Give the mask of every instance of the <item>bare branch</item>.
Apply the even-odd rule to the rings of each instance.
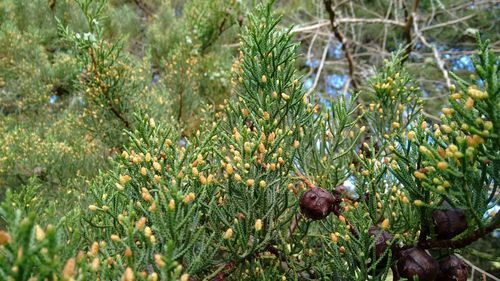
[[[472,18],[476,16],[476,14],[472,14],[467,16],[453,20],[445,22],[430,26],[421,28],[420,31],[422,32],[438,28],[441,28],[449,25],[453,25],[458,23],[463,22]]]
[[[438,67],[441,71],[446,82],[448,89],[450,88],[452,84],[450,79],[449,76],[448,72],[445,67],[444,62],[441,58],[441,56],[439,52],[435,46],[428,43],[426,39],[422,34],[418,27],[417,20],[417,16],[415,12],[412,17],[413,19],[413,23],[415,34],[424,45],[432,49],[434,57],[436,61]]]
[[[328,51],[329,46],[330,44],[330,40],[328,40],[323,52],[319,67],[318,68],[314,82],[311,88],[308,90],[307,95],[310,95],[314,90],[316,88],[321,75],[322,70],[325,62]]]
[[[404,27],[406,23],[393,20],[381,18],[369,18],[371,19],[363,18],[341,18],[336,21],[340,24],[383,24],[392,25]],[[330,21],[325,20],[321,20],[313,24],[297,27],[292,29],[291,33],[307,32],[329,25]]]
[[[340,30],[337,22],[336,21],[336,15],[332,7],[332,0],[324,0],[325,7],[330,17],[331,28],[335,36],[342,44],[342,49],[348,62],[349,70],[349,75],[352,81],[352,85],[354,90],[358,90],[358,83],[354,75],[354,62],[352,56],[350,52],[348,43],[343,34]]]
[[[473,269],[473,271],[478,271],[482,274],[485,275],[490,278],[496,281],[500,281],[500,278],[498,278],[491,274],[478,267],[468,260],[466,259],[462,256],[458,254],[454,254],[457,256],[461,259]],[[471,276],[472,278],[474,277],[472,276]]]
[[[413,41],[411,31],[414,20],[414,17],[419,4],[419,0],[414,0],[413,4],[412,9],[409,13],[405,6],[406,25],[405,23],[404,35],[406,42],[406,47],[405,52],[406,56],[403,58],[403,62],[405,62],[409,56],[413,49],[414,42]]]
[[[441,122],[441,119],[440,118],[436,116],[426,112],[427,111],[422,111],[422,114],[426,117],[435,121],[440,122]]]

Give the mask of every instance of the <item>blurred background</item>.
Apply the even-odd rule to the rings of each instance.
[[[131,112],[138,111],[160,121],[174,124],[186,137],[196,131],[204,114],[202,107],[207,103],[215,108],[231,95],[231,65],[239,53],[239,32],[245,25],[247,15],[260,0],[110,0],[105,3],[102,18],[94,23],[102,31],[101,35],[92,33],[76,2],[68,0],[1,0],[0,5],[0,199],[7,189],[18,189],[35,184],[44,190],[45,197],[60,205],[59,213],[70,207],[72,200],[78,200],[88,181],[109,165],[108,158],[114,157],[126,140],[123,130],[130,128]],[[275,7],[283,17],[282,28],[290,28],[301,48],[296,64],[303,76],[304,87],[321,106],[329,106],[340,92],[347,95],[360,90],[360,102],[369,105],[363,94],[375,69],[400,48],[407,54],[405,65],[422,91],[426,118],[439,122],[439,110],[447,104],[446,97],[454,74],[463,77],[471,75],[476,34],[491,41],[491,48],[499,53],[500,1],[413,0],[276,0]],[[87,41],[98,40],[120,50],[107,75],[125,86],[116,89],[116,99],[120,99],[120,115],[101,112],[98,105],[92,103],[92,93],[83,91],[88,69],[75,57],[75,49],[62,34],[60,26],[68,26]],[[484,280],[482,269],[500,277],[500,247],[499,232],[475,243],[474,248],[462,254],[475,265],[475,279]]]

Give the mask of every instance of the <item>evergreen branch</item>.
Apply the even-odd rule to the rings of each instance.
[[[99,87],[102,93],[105,95],[109,108],[112,112],[124,125],[126,129],[131,129],[130,124],[115,107],[110,96],[109,95],[109,90],[105,89],[101,82],[100,84],[99,82]],[[91,59],[92,65],[92,70],[97,80],[100,80],[100,74],[98,69],[98,65],[95,53],[92,47],[89,47],[88,51]],[[115,47],[114,45],[113,48]]]

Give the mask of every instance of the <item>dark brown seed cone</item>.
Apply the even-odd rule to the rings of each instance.
[[[444,258],[439,261],[440,271],[438,275],[437,280],[444,281],[467,281],[468,273],[468,267],[466,263],[461,259],[454,255],[451,255]]]
[[[323,219],[328,216],[330,212],[334,209],[334,204],[338,204],[339,200],[338,200],[329,192],[323,189],[316,187],[314,187],[307,190],[302,196],[300,200],[299,205],[303,214],[307,217],[314,220],[319,220]]]
[[[415,247],[401,252],[401,256],[397,262],[397,268],[400,276],[412,280],[417,275],[420,281],[435,281],[439,270],[439,263],[435,260],[422,249]]]
[[[438,239],[450,239],[461,233],[467,229],[468,225],[464,212],[458,209],[449,209],[447,210],[435,210],[432,215],[436,233]]]
[[[335,192],[339,194],[341,194],[346,193],[347,189],[344,185],[340,185],[336,187],[335,188]]]
[[[378,260],[390,246],[387,243],[391,241],[393,239],[393,235],[386,231],[384,231],[372,225],[369,229],[368,232],[369,236],[375,236],[376,239],[375,244],[375,258]],[[376,267],[375,272],[378,273],[386,268],[388,260],[388,257],[386,256],[378,263]],[[371,266],[371,264],[368,265]]]
[[[376,240],[375,243],[375,249],[376,257],[378,258],[386,251],[389,246],[387,243],[391,241],[393,239],[393,235],[386,231],[384,231],[372,225],[370,227],[368,232],[369,236],[375,236]]]

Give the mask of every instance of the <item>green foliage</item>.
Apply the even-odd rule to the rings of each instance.
[[[201,117],[196,110],[204,103],[221,104],[223,100],[229,96],[230,86],[230,73],[229,66],[234,54],[228,47],[220,47],[221,43],[232,43],[236,41],[237,31],[237,16],[241,9],[240,4],[216,0],[218,1],[188,1],[181,7],[171,7],[166,3],[160,6],[157,16],[152,22],[146,35],[150,45],[153,67],[158,68],[160,72],[161,81],[158,86],[160,92],[166,92],[172,99],[170,111],[175,118],[185,129],[187,134],[192,133],[199,123]]]
[[[0,216],[7,226],[7,232],[0,230],[0,275],[3,280],[27,280],[31,278],[43,279],[60,276],[65,259],[74,249],[65,245],[63,238],[70,239],[71,236],[62,236],[58,229],[64,224],[66,219],[77,219],[72,214],[68,214],[64,219],[59,222],[55,221],[54,212],[56,204],[47,205],[38,195],[41,187],[36,181],[30,181],[23,190],[16,194],[9,192],[0,207]],[[44,216],[48,217],[47,221],[41,221]],[[42,223],[48,226],[40,226]]]
[[[0,61],[0,86],[2,87],[1,106],[1,110],[3,114],[7,114],[27,111],[31,113],[42,103],[46,102],[51,90],[49,76],[45,72],[50,69],[50,64],[47,53],[43,49],[39,42],[40,38],[33,34],[29,34],[25,35],[21,34],[18,28],[10,22],[6,22],[1,26],[0,35],[0,54],[2,59]],[[24,83],[21,81],[30,81],[32,78],[34,81],[30,83]]]
[[[373,102],[369,104],[369,108],[366,116],[373,128],[370,128],[379,136],[383,136],[387,139],[386,134],[393,136],[397,135],[411,124],[421,111],[421,103],[419,89],[415,85],[407,71],[403,67],[403,52],[401,50],[393,55],[390,62],[386,61],[384,68],[375,75],[370,81],[370,85],[373,90]]]
[[[1,132],[0,183],[2,187],[0,194],[4,195],[7,188],[22,189],[31,177],[37,177],[48,190],[56,190],[62,187],[81,185],[86,177],[95,173],[98,168],[103,166],[106,153],[99,140],[92,139],[80,126],[74,110],[79,103],[74,93],[76,89],[74,82],[79,73],[76,59],[60,49],[62,43],[57,37],[56,22],[52,15],[56,15],[62,19],[72,18],[73,23],[77,23],[79,18],[72,6],[65,2],[60,2],[56,9],[52,10],[46,1],[3,1],[1,9],[5,19],[0,26],[0,114]],[[53,196],[52,192],[47,192],[47,198]]]
[[[76,1],[80,8],[86,20],[87,32],[82,34],[74,32],[60,25],[62,35],[73,44],[77,58],[83,70],[80,79],[80,89],[84,94],[83,102],[85,106],[83,113],[83,119],[93,132],[106,134],[98,136],[114,146],[119,145],[123,142],[121,138],[122,128],[133,129],[131,114],[134,110],[132,98],[137,97],[140,90],[140,81],[135,81],[134,72],[122,54],[123,42],[110,43],[103,39],[103,30],[101,26],[102,14],[107,2],[102,0],[95,3],[91,1]]]
[[[97,161],[102,161],[106,152],[99,142],[84,132],[75,130],[75,116],[65,115],[58,119],[52,119],[45,121],[40,121],[37,126],[18,124],[17,118],[4,118],[5,125],[0,130],[4,137],[0,141],[0,152],[3,156],[0,160],[0,185],[7,187],[13,187],[27,183],[29,177],[36,177],[46,182],[49,187],[73,185],[69,179],[81,180],[96,173],[99,166]],[[48,129],[43,129],[45,125]]]
[[[488,208],[497,204],[495,194],[499,174],[498,165],[498,137],[494,129],[498,123],[498,119],[494,104],[498,105],[498,80],[496,76],[498,72],[498,60],[488,48],[488,44],[483,43],[479,40],[480,53],[478,58],[475,62],[475,67],[481,79],[485,81],[483,90],[477,87],[479,80],[474,81],[474,85],[459,79],[459,92],[451,92],[450,101],[451,108],[443,108],[442,125],[434,124],[431,129],[425,121],[419,127],[416,123],[413,131],[408,132],[408,139],[402,138],[397,139],[397,146],[401,148],[395,151],[399,168],[394,167],[394,173],[409,191],[410,199],[422,201],[425,206],[422,219],[429,216],[424,214],[431,209],[440,208],[444,199],[452,206],[464,209],[470,219],[468,224],[475,224],[480,228],[485,226],[486,222],[482,216]],[[411,173],[416,178],[412,180]]]
[[[86,220],[90,227],[84,234],[89,240],[107,238],[110,242],[111,252],[123,252],[127,248],[133,252],[132,258],[125,259],[124,264],[133,265],[135,270],[146,270],[147,265],[143,261],[153,261],[156,255],[188,264],[188,270],[195,272],[202,270],[214,255],[213,245],[221,236],[210,235],[206,226],[201,224],[208,219],[207,206],[200,202],[208,201],[212,192],[208,189],[201,189],[197,178],[184,178],[183,173],[184,165],[198,158],[199,150],[185,149],[174,144],[170,138],[171,130],[156,126],[153,120],[142,122],[136,133],[131,134],[132,146],[118,160],[117,169],[110,174],[105,174],[91,186],[89,191],[92,196],[93,203],[89,206],[91,212]],[[109,236],[113,234],[118,235],[121,243],[112,243]],[[158,270],[164,267],[157,262]],[[137,243],[138,236],[144,243]],[[200,163],[199,168],[205,166]]]

